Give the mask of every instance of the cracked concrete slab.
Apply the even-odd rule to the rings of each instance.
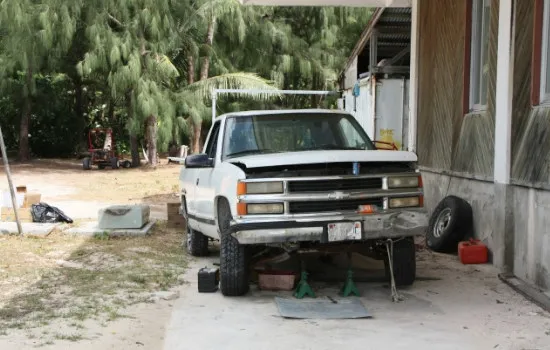
[[[31,236],[44,237],[48,235],[56,228],[62,224],[59,223],[22,223],[23,235],[26,236]],[[0,222],[0,234],[18,234],[18,230],[16,222]]]
[[[281,318],[274,297],[293,298],[292,292],[260,291],[255,283],[244,297],[225,297],[220,293],[197,293],[198,269],[219,263],[219,258],[215,251],[218,245],[212,245],[212,254],[208,257],[194,258],[184,276],[186,283],[179,288],[181,297],[174,301],[174,309],[163,340],[165,350],[182,350],[190,348],[189,344],[200,344],[200,349],[260,349],[264,350],[295,349],[333,350],[344,347],[351,348],[400,350],[423,349],[456,350],[506,349],[549,349],[550,314],[526,300],[498,279],[496,269],[489,265],[462,265],[456,256],[438,254],[426,251],[417,253],[417,276],[423,276],[410,287],[397,289],[404,300],[398,303],[392,302],[390,289],[385,281],[375,281],[384,276],[383,263],[366,258],[354,260],[355,271],[362,271],[366,282],[356,282],[361,295],[359,299],[372,315],[373,319],[358,319],[332,320],[322,319],[292,320]],[[345,254],[326,263],[313,254],[307,260],[310,282],[319,300],[331,298],[338,300],[347,267]],[[324,281],[327,272],[333,274],[340,273],[340,279]],[[272,268],[286,270],[287,265],[273,264]],[[297,259],[296,269],[300,267],[301,259]],[[216,336],[211,336],[214,328]]]
[[[85,236],[93,236],[105,234],[109,236],[146,236],[157,221],[152,220],[140,229],[102,229],[98,227],[98,223],[99,222],[95,221],[84,223],[80,226],[76,227],[72,227],[68,229],[63,231],[63,233],[68,234],[78,235]]]

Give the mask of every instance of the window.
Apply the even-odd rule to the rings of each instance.
[[[210,136],[207,142],[206,150],[206,154],[212,159],[215,158],[217,150],[218,141],[219,137],[220,122],[218,120],[212,129]]]
[[[365,148],[365,140],[364,135],[359,131],[363,129],[353,124],[349,118],[343,118],[339,120],[338,126],[342,131],[345,136],[344,141],[345,146],[349,148]]]
[[[549,44],[550,36],[550,0],[545,0],[544,3],[543,10],[541,46],[541,64],[540,87],[540,104],[550,104],[550,42]]]
[[[227,118],[226,123],[223,148],[223,159],[258,154],[323,150],[375,150],[375,146],[353,117],[343,114],[336,114],[324,113],[320,114],[308,113],[300,114],[282,114],[233,117]]]
[[[487,101],[487,91],[488,51],[490,16],[490,6],[491,0],[472,0],[472,6],[471,20],[470,61],[469,101],[469,107],[470,111],[478,111],[486,109]]]

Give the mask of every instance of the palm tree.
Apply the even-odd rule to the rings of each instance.
[[[245,25],[242,15],[240,3],[236,0],[202,0],[189,3],[179,9],[188,12],[187,19],[178,26],[177,32],[181,41],[177,56],[175,58],[177,65],[186,65],[187,85],[195,84],[197,56],[200,58],[199,81],[205,81],[211,76],[210,69],[212,60],[214,39],[219,18],[230,15],[232,26],[231,34],[242,40],[244,37]],[[201,139],[203,118],[190,118],[192,129],[192,153],[198,153],[201,148]],[[249,83],[256,87],[259,82],[258,77],[232,75],[217,82],[230,85],[244,78],[238,85]],[[262,87],[270,88],[263,83]],[[190,11],[192,15],[188,16]]]

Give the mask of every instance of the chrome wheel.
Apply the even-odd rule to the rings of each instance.
[[[439,238],[441,237],[449,226],[451,219],[451,210],[450,208],[446,208],[440,212],[436,220],[436,222],[433,228],[433,233],[434,237]]]

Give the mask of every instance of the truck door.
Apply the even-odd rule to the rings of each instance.
[[[215,227],[214,203],[215,191],[215,187],[211,180],[213,171],[218,164],[216,164],[216,156],[220,131],[221,121],[216,121],[211,130],[207,139],[204,152],[214,161],[214,167],[198,169],[196,183],[195,201],[197,212],[200,216],[200,221],[201,232],[208,235]]]

